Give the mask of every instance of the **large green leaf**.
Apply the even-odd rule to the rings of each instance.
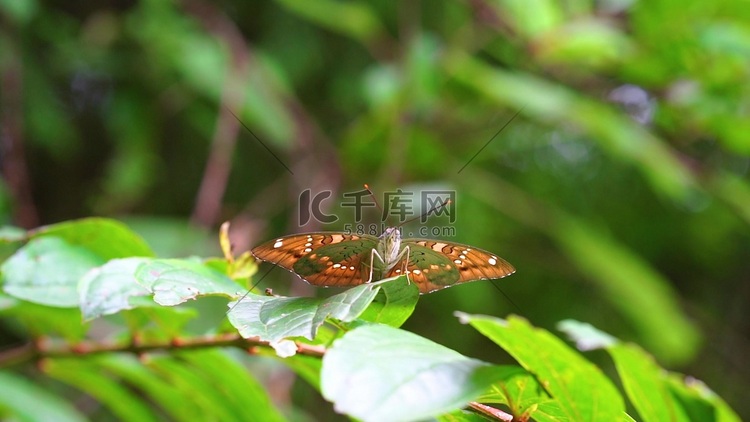
[[[675,374],[671,374],[659,366],[651,356],[636,344],[625,344],[588,324],[570,320],[559,323],[559,328],[570,336],[575,341],[579,348],[588,350],[602,348],[612,356],[624,388],[631,402],[638,412],[643,421],[665,421],[720,420],[733,421],[740,420],[729,407],[703,384],[693,379],[683,380]]]
[[[32,239],[52,236],[62,238],[68,243],[86,248],[105,260],[135,256],[152,257],[153,253],[149,247],[141,237],[119,221],[103,218],[87,218],[78,220],[74,220],[38,228],[29,233]]]
[[[669,392],[665,382],[667,373],[655,363],[652,357],[648,355],[639,348],[621,343],[616,339],[588,324],[571,320],[561,321],[558,327],[576,342],[577,347],[582,350],[588,350],[604,348],[609,352],[614,360],[621,380],[628,397],[638,412],[643,421],[689,421],[682,408],[673,399]]]
[[[152,295],[151,291],[137,282],[135,275],[137,270],[143,263],[148,262],[149,258],[136,258],[114,259],[103,265],[88,272],[81,280],[78,287],[80,298],[80,306],[84,320],[90,320],[105,315],[116,313],[122,310],[131,309],[137,306],[131,302],[131,298]]]
[[[484,362],[466,357],[457,352],[409,332],[383,325],[373,324],[355,328],[336,341],[324,356],[321,377],[321,387],[324,398],[333,402],[337,411],[365,421],[402,421],[426,419],[460,408],[475,399],[503,374],[497,368]]]
[[[400,327],[409,317],[415,309],[419,296],[419,289],[417,285],[408,281],[405,276],[397,277],[391,282],[387,282],[383,284],[375,298],[359,318],[363,320],[380,323],[396,327]]]
[[[296,351],[294,343],[286,339],[292,337],[302,337],[312,340],[316,335],[318,328],[324,323],[326,318],[334,318],[345,322],[352,321],[360,315],[376,296],[380,287],[377,282],[358,286],[336,295],[324,299],[312,298],[303,298],[273,297],[250,294],[238,301],[230,303],[229,319],[244,338],[257,337],[261,340],[270,342],[280,356],[284,357],[293,355]]]
[[[234,297],[241,293],[241,288],[224,274],[211,268],[204,263],[194,259],[171,259],[128,258],[113,260],[98,268],[92,269],[81,281],[79,286],[82,314],[87,320],[129,309],[150,304],[150,300],[144,303],[142,297],[153,295],[153,301],[163,306],[173,306],[201,296],[218,295]]]
[[[5,292],[15,297],[41,304],[60,307],[73,307],[79,304],[77,289],[78,282],[87,271],[103,263],[103,259],[86,248],[69,243],[59,237],[44,237],[32,240],[19,250],[0,267],[3,274],[3,288]]]
[[[154,295],[154,301],[164,306],[173,306],[201,296],[212,295],[219,295],[231,297],[239,296],[242,289],[226,275],[207,266],[198,260],[178,259],[158,259],[145,262],[138,267],[135,274],[136,281]]]
[[[644,422],[674,421],[675,422],[691,420],[682,408],[670,393],[666,380],[668,373],[658,366],[652,357],[647,354],[640,348],[631,344],[617,344],[607,348],[614,361],[624,388],[631,402]]]
[[[0,372],[0,418],[4,420],[14,420],[26,422],[46,421],[67,422],[81,422],[87,419],[75,409],[72,404],[23,378],[7,372]]]
[[[600,369],[593,365],[559,339],[546,331],[535,328],[522,318],[512,316],[506,320],[486,316],[458,313],[461,320],[470,324],[513,356],[525,369],[534,374],[550,396],[556,400],[559,407],[569,420],[584,421],[620,420],[626,412],[623,399],[610,380],[603,375]]]

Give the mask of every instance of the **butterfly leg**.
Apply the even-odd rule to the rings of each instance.
[[[406,275],[408,284],[409,283],[411,283],[410,276],[409,278],[410,273],[408,270],[409,261],[410,257],[410,247],[407,245],[402,253],[406,253],[406,256],[403,262],[402,273]]]
[[[410,248],[407,244],[404,248],[395,259],[395,262],[401,263],[401,275],[405,275],[407,277],[407,281],[410,282],[408,267],[409,263],[410,253]]]
[[[384,260],[377,251],[374,247],[371,251],[370,270],[369,278],[366,282],[366,283],[370,283],[373,281],[374,261],[376,255],[380,261],[385,265],[385,261]]]

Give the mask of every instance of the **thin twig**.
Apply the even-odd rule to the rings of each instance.
[[[168,341],[136,343],[107,343],[91,341],[82,342],[72,345],[36,345],[29,343],[19,347],[0,352],[0,368],[44,358],[76,357],[109,353],[124,353],[141,354],[161,350],[185,350],[220,347],[235,347],[251,351],[255,348],[270,348],[270,343],[253,338],[245,339],[235,333],[222,335],[199,337],[185,339],[179,338]],[[325,354],[326,349],[321,346],[315,346],[297,342],[297,353],[310,356],[321,357]]]
[[[25,154],[23,131],[23,65],[15,46],[11,43],[11,51],[0,71],[0,166],[14,204],[13,223],[24,228],[32,228],[39,224],[38,212],[34,204],[31,192],[31,184]],[[9,40],[19,39],[11,34],[5,34]]]
[[[193,0],[185,3],[187,10],[208,29],[211,34],[226,45],[230,51],[231,61],[222,90],[216,126],[211,145],[211,149],[198,193],[191,221],[205,227],[210,227],[215,223],[220,212],[223,197],[231,169],[231,158],[234,151],[239,130],[239,122],[232,116],[231,109],[239,109],[243,99],[243,83],[249,63],[248,48],[241,33],[233,22],[209,3]]]
[[[476,412],[491,418],[495,420],[500,420],[505,422],[509,422],[513,421],[513,415],[507,413],[499,409],[476,402],[470,402],[469,407]]]

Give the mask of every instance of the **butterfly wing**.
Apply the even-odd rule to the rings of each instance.
[[[487,251],[470,246],[450,242],[422,239],[406,239],[402,241],[403,247],[410,246],[409,261],[407,265],[410,279],[418,285],[422,294],[427,293],[461,283],[479,280],[503,278],[514,273],[516,269],[508,262]],[[401,274],[404,264],[399,262],[390,272],[388,276],[395,276]]]
[[[369,262],[371,250],[376,247],[378,240],[375,236],[329,232],[331,233],[314,233],[293,235],[279,238],[272,240],[252,249],[251,253],[257,258],[274,264],[293,272],[309,283],[318,286],[353,286],[362,284],[369,279]]]

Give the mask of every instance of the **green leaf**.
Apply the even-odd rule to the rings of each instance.
[[[527,370],[535,375],[569,420],[585,421],[618,420],[622,417],[625,411],[623,399],[609,379],[604,376],[598,368],[549,332],[535,328],[522,318],[512,316],[506,320],[485,316],[456,313],[462,321],[468,323],[500,346],[509,353]]]
[[[69,341],[73,342],[81,340],[85,337],[89,326],[81,323],[81,314],[78,308],[60,308],[41,305],[25,301],[11,299],[0,295],[0,303],[5,298],[16,301],[13,305],[4,309],[0,309],[0,315],[15,317],[29,332],[33,337],[48,336],[55,334],[60,336]]]
[[[412,314],[419,298],[419,287],[414,283],[410,283],[404,275],[399,277],[394,277],[393,281],[384,283],[375,298],[359,318],[366,321],[376,322],[395,327],[400,327]]]
[[[564,16],[561,6],[557,3],[551,0],[533,0],[529,1],[519,0],[501,0],[492,4],[498,4],[498,12],[504,16],[508,16],[509,23],[513,25],[515,30],[521,34],[528,37],[536,37],[555,28],[562,21]]]
[[[273,405],[264,386],[260,383],[240,364],[219,350],[200,350],[178,354],[181,358],[190,363],[194,371],[205,379],[210,380],[208,385],[223,392],[222,405],[228,408],[235,408],[235,414],[241,415],[241,421],[285,421],[283,417]],[[245,409],[253,409],[249,412]]]
[[[331,30],[347,35],[364,42],[371,41],[381,33],[381,25],[376,15],[365,2],[351,2],[343,3],[330,0],[319,0],[314,3],[298,0],[277,0],[280,4],[303,17]]]
[[[554,422],[567,421],[568,417],[563,409],[559,406],[558,401],[550,399],[550,397],[532,374],[522,368],[515,366],[502,366],[502,380],[495,383],[488,392],[476,400],[482,403],[501,403],[506,405],[514,416],[520,420],[527,420],[532,417],[535,422]]]
[[[146,365],[157,373],[171,385],[180,391],[182,395],[194,404],[198,410],[193,420],[239,421],[243,421],[244,409],[236,409],[225,405],[224,387],[214,383],[210,376],[202,371],[195,371],[191,364],[172,357],[158,356],[147,361]]]
[[[292,342],[283,340],[292,337],[303,337],[311,340],[315,338],[318,328],[324,323],[326,318],[333,318],[346,322],[352,321],[359,316],[372,301],[381,287],[378,283],[359,285],[340,294],[323,299],[313,298],[302,298],[272,297],[249,294],[246,298],[228,304],[231,310],[228,314],[229,320],[244,338],[255,337],[270,343],[281,357],[292,356],[296,351],[296,347]]]
[[[441,422],[487,422],[488,419],[476,413],[471,412],[466,410],[457,410],[452,412],[441,415],[435,418],[436,421]]]
[[[675,397],[682,405],[691,421],[708,421],[713,420],[717,422],[740,422],[741,418],[719,397],[701,381],[691,377],[686,377],[676,374],[669,374],[667,381],[670,390]]]
[[[144,302],[143,297],[152,295],[155,302],[163,306],[173,306],[201,296],[214,295],[237,296],[241,288],[225,275],[199,261],[171,259],[159,260],[135,257],[131,258],[113,260],[91,271],[81,280],[79,287],[82,313],[86,321],[102,316],[149,305],[152,301]]]
[[[592,349],[603,348],[609,352],[613,359],[625,390],[630,400],[644,421],[660,421],[664,420],[677,421],[706,420],[713,419],[714,413],[727,415],[727,421],[739,420],[731,409],[702,383],[690,377],[683,382],[677,375],[669,373],[658,365],[652,356],[635,344],[623,344],[613,337],[588,324],[570,320],[559,323],[559,328],[570,336],[580,348]]]
[[[560,406],[559,401],[553,400],[550,400],[542,402],[528,410],[533,416],[533,420],[537,422],[560,422],[569,420],[565,409]]]
[[[79,301],[77,286],[80,279],[89,270],[103,263],[102,259],[87,249],[71,244],[60,238],[54,237],[46,237],[32,240],[19,250],[1,266],[5,292],[15,297],[41,304],[60,307],[73,307],[78,305]]]
[[[424,419],[460,408],[475,399],[501,376],[496,368],[484,362],[466,357],[452,350],[409,332],[383,325],[372,324],[355,328],[333,343],[324,356],[321,377],[322,396],[333,402],[337,411],[365,421],[400,421]]]
[[[666,278],[654,269],[642,258],[632,251],[614,241],[600,231],[583,222],[573,218],[559,218],[558,232],[555,237],[572,260],[593,279],[598,280],[598,285],[610,299],[611,303],[632,320],[647,345],[660,357],[674,361],[683,362],[694,354],[700,339],[700,334],[689,319],[682,312],[676,299],[678,296]]]
[[[696,353],[701,335],[692,321],[686,316],[675,298],[679,296],[668,280],[640,255],[619,242],[602,229],[558,209],[548,203],[535,201],[500,179],[486,172],[472,172],[471,176],[475,181],[469,187],[479,200],[485,201],[500,210],[504,209],[503,202],[511,201],[523,206],[510,214],[523,213],[521,221],[539,229],[538,223],[544,221],[544,233],[552,237],[563,251],[596,286],[611,305],[627,318],[637,331],[647,347],[659,358],[671,362],[685,362]],[[499,193],[496,197],[485,195],[489,188]]]
[[[2,226],[0,229],[0,243],[10,243],[22,241],[26,238],[26,231],[20,228],[13,226]]]
[[[0,374],[0,414],[3,420],[12,420],[28,422],[43,421],[70,422],[81,422],[87,420],[70,403],[26,380],[3,370]]]
[[[117,355],[114,354],[96,358],[96,363],[132,387],[144,393],[148,398],[165,411],[171,420],[184,421],[193,421],[198,413],[196,405],[185,395],[180,392],[176,387],[147,368],[134,356],[122,354]]]
[[[691,420],[680,405],[675,401],[669,390],[667,383],[667,372],[657,365],[653,358],[636,345],[628,344],[618,344],[606,348],[614,361],[624,388],[631,402],[644,422],[675,421],[687,421]]]
[[[125,309],[132,309],[137,306],[132,302],[131,298],[151,295],[152,291],[137,283],[135,274],[138,268],[143,264],[151,260],[147,258],[127,258],[112,260],[103,265],[88,272],[79,283],[80,306],[84,320],[90,320],[104,315],[113,314]]]
[[[0,312],[4,312],[10,310],[18,306],[21,301],[11,297],[7,295],[0,291]]]
[[[576,347],[582,351],[592,350],[609,347],[618,344],[619,340],[600,330],[590,324],[572,320],[564,320],[557,324],[557,329],[567,334],[570,339],[576,343]]]
[[[153,253],[143,239],[121,222],[114,220],[102,218],[85,218],[42,227],[30,232],[30,235],[33,239],[52,236],[62,238],[68,243],[86,248],[105,260],[135,256],[152,257]]]
[[[492,385],[490,390],[480,397],[477,401],[484,403],[499,403],[507,405],[511,413],[517,417],[530,416],[537,418],[537,410],[540,403],[544,403],[550,401],[550,397],[540,385],[534,376],[530,373],[522,368],[515,366],[502,366],[498,367],[501,372],[501,380]]]
[[[558,63],[576,66],[577,71],[587,67],[591,68],[617,64],[627,60],[634,51],[632,41],[616,27],[598,20],[589,19],[570,22],[554,31],[547,33],[540,41],[540,50],[537,54],[540,60],[547,64]]]
[[[109,408],[116,417],[122,420],[145,421],[158,421],[157,417],[143,400],[119,382],[101,371],[97,366],[79,359],[66,358],[45,359],[43,366],[43,370],[52,377],[77,388],[85,392]]]
[[[160,259],[148,261],[139,266],[135,274],[136,279],[138,283],[154,294],[154,301],[164,306],[173,306],[201,296],[212,295],[221,295],[231,297],[239,296],[241,288],[224,274],[208,267],[199,261],[174,259]]]

